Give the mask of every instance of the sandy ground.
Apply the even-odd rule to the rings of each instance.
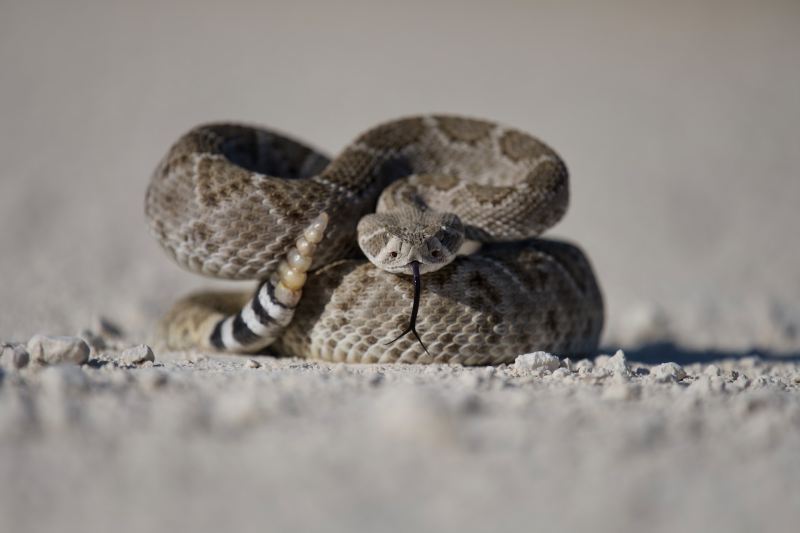
[[[795,529],[800,518],[799,445],[800,279],[798,272],[800,93],[800,4],[794,1],[614,2],[312,2],[0,1],[0,340],[25,342],[35,333],[72,335],[108,316],[126,335],[91,354],[90,365],[16,370],[4,355],[0,402],[0,531],[128,531],[196,529],[450,530],[591,528],[599,531]],[[553,234],[582,244],[595,266],[607,299],[606,353],[623,347],[629,364],[550,370],[332,366],[264,358],[252,369],[246,359],[157,351],[155,364],[125,366],[118,353],[126,346],[149,341],[155,322],[177,296],[214,283],[183,272],[168,261],[145,230],[142,201],[149,174],[171,141],[197,122],[226,119],[266,124],[291,132],[334,154],[364,128],[386,119],[431,110],[497,119],[539,135],[563,154],[572,174],[572,206]],[[684,366],[687,377],[655,378],[654,365],[672,361]]]
[[[0,477],[3,481],[3,531],[217,531],[233,527],[244,530],[405,531],[727,531],[796,530],[800,489],[800,369],[796,363],[764,362],[754,359],[673,368],[624,363],[619,356],[552,369],[509,366],[470,369],[449,366],[337,365],[259,357],[256,364],[245,358],[159,353],[156,366],[126,367],[111,357],[97,359],[91,367],[59,366],[8,375],[0,393]]]

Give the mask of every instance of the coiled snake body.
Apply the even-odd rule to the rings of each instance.
[[[210,124],[193,129],[176,142],[156,169],[146,195],[146,212],[153,235],[182,267],[224,279],[261,280],[255,294],[199,293],[179,301],[162,321],[161,334],[171,348],[197,347],[238,352],[260,351],[268,346],[279,354],[352,362],[445,362],[482,365],[508,362],[521,353],[544,350],[563,355],[595,351],[603,322],[603,301],[592,270],[582,251],[570,244],[537,237],[564,215],[568,201],[568,177],[565,165],[552,149],[528,134],[485,121],[452,116],[425,116],[386,122],[363,133],[332,160],[308,146],[273,131],[234,124]],[[413,303],[413,335],[405,335]],[[413,271],[422,285],[416,303]]]

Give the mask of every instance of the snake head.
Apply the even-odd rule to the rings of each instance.
[[[418,262],[421,273],[434,272],[453,261],[464,240],[464,228],[458,216],[451,213],[442,213],[431,210],[422,210],[412,207],[405,207],[397,210],[366,215],[358,223],[358,242],[361,249],[370,261],[381,269],[391,273],[411,275],[411,262]]]

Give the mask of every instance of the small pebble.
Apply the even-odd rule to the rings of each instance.
[[[612,357],[608,355],[598,355],[597,357],[596,355],[594,362],[594,366],[598,368],[604,368],[610,359]]]
[[[50,336],[38,334],[31,338],[27,345],[27,350],[34,361],[41,364],[50,365],[68,363],[80,365],[88,361],[90,353],[90,349],[88,345],[84,340],[77,337],[65,336]]]
[[[555,370],[552,374],[553,378],[562,379],[566,377],[571,375],[571,371],[567,369],[562,367]]]
[[[155,362],[155,357],[149,345],[141,344],[139,345],[125,349],[121,354],[121,358],[124,363],[128,365],[140,365],[146,362]]]
[[[592,378],[597,379],[604,379],[615,375],[613,370],[603,365],[599,365],[592,369],[587,369],[587,374],[592,376]]]
[[[0,367],[19,369],[25,367],[29,363],[30,357],[28,352],[22,344],[18,344],[4,344],[0,345]]]
[[[610,371],[615,375],[623,377],[630,377],[631,373],[629,366],[624,353],[622,350],[618,350],[612,357],[604,356],[598,356],[596,359],[595,365]]]
[[[704,370],[703,373],[708,376],[721,376],[721,371],[719,367],[717,365],[711,364],[712,365],[708,365]]]
[[[246,365],[247,368],[256,369],[261,367],[262,365],[257,360],[253,359],[248,359]]]
[[[667,362],[653,367],[650,375],[658,381],[662,382],[679,381],[687,376],[684,369],[676,363],[672,362]]]
[[[725,380],[719,376],[702,375],[690,384],[687,390],[701,396],[711,395],[710,394],[723,392],[726,387]]]
[[[515,360],[515,368],[522,370],[546,369],[552,371],[553,371],[560,367],[561,363],[559,358],[557,356],[541,351],[531,353],[518,356]]]

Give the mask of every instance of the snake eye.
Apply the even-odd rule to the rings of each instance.
[[[393,251],[389,253],[389,256],[392,258],[396,258],[398,255],[399,254],[395,251]]]
[[[432,257],[437,258],[438,258],[442,255],[440,250],[436,249],[431,252]]]

